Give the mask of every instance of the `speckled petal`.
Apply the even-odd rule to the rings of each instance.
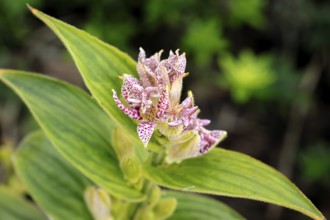
[[[186,67],[186,58],[184,53],[181,55],[179,55],[179,50],[177,50],[175,54],[171,51],[170,50],[170,54],[167,60],[164,60],[165,65],[170,71],[169,76],[171,84],[172,83],[178,78],[182,75],[183,75]]]
[[[126,74],[123,77],[123,84],[121,90],[122,95],[127,102],[128,100],[128,98],[132,98],[139,99],[139,95],[138,94],[143,91],[143,88],[139,83],[138,79],[137,79],[130,75]]]
[[[186,60],[185,53],[184,53],[178,57],[178,60],[177,71],[181,73],[184,73],[186,66]]]
[[[138,57],[138,62],[143,62],[141,61],[145,60],[146,56],[146,54],[144,50],[142,50],[144,49],[140,47],[139,49],[140,51]]]
[[[187,108],[191,106],[192,102],[192,98],[189,96],[179,105],[183,108]]]
[[[115,102],[119,109],[120,109],[128,116],[133,119],[138,120],[142,120],[142,116],[141,118],[139,111],[135,109],[129,108],[123,105],[119,98],[118,98],[117,94],[115,90],[112,90],[113,94],[113,98]]]
[[[158,109],[157,113],[156,118],[159,119],[164,115],[166,111],[169,107],[169,98],[168,89],[164,89],[162,92],[160,99],[159,97],[158,105]]]
[[[200,134],[201,138],[202,137],[199,151],[199,155],[205,154],[206,153],[212,149],[227,136],[227,132],[223,130],[215,130],[209,131],[205,129],[206,131],[207,132],[202,135]]]
[[[156,125],[156,123],[152,122],[143,122],[139,124],[137,128],[138,135],[140,139],[143,143],[145,147],[146,147],[152,135]]]

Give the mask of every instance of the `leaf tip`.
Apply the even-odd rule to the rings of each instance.
[[[26,5],[30,11],[34,14],[35,14],[39,11],[38,10],[34,8],[27,3]]]

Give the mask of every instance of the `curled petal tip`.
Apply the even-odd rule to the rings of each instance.
[[[140,47],[139,50],[140,51],[138,57],[138,61],[141,61],[145,59],[146,55],[146,54],[142,47]]]
[[[176,120],[178,121],[173,121],[168,123],[169,126],[173,127],[178,126],[182,124],[182,121],[180,120]]]
[[[219,131],[220,135],[220,141],[227,137],[227,135],[228,135],[226,131],[222,130]]]
[[[112,90],[113,94],[113,98],[116,104],[121,111],[125,114],[131,118],[135,120],[140,120],[142,119],[140,113],[135,109],[129,108],[123,105],[123,104],[118,97],[118,96],[115,90],[113,88]]]
[[[189,116],[193,114],[198,110],[198,106],[195,106],[191,108],[186,112],[187,117],[188,116]]]
[[[200,119],[199,122],[201,125],[202,126],[206,126],[210,124],[212,122],[210,120],[206,119]]]

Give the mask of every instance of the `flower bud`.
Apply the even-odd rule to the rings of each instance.
[[[14,149],[12,143],[8,141],[9,142],[2,146],[0,146],[0,165],[2,165],[5,171],[9,175],[13,168],[13,164],[12,163],[11,158],[14,154]]]
[[[182,85],[183,77],[187,76],[188,75],[187,73],[182,75],[176,79],[174,81],[171,86],[170,93],[170,108],[172,108],[176,105],[179,104],[182,91]]]
[[[90,187],[88,188],[87,188],[84,194],[84,196],[85,202],[92,215],[95,220],[111,220],[113,219],[111,215],[111,201],[109,196],[105,190],[98,188],[94,187]]]
[[[121,160],[126,157],[129,156],[134,155],[135,151],[134,146],[131,139],[127,136],[124,130],[118,127],[117,127],[113,129],[112,134],[112,145],[116,152],[119,160]]]
[[[161,191],[160,186],[159,188],[156,184],[155,186],[153,186],[149,192],[148,201],[148,206],[152,208],[159,202],[161,195]]]
[[[152,209],[148,207],[140,207],[136,214],[134,218],[134,220],[155,220],[155,217]]]
[[[167,137],[171,137],[176,136],[182,133],[183,129],[183,124],[182,124],[175,126],[171,126],[167,123],[162,123],[162,122],[158,124],[158,128],[161,133],[165,136]]]
[[[123,158],[120,162],[120,167],[124,175],[124,177],[129,183],[134,184],[138,183],[138,182],[142,175],[142,169],[141,165],[139,161],[134,155],[127,157]]]
[[[158,203],[154,209],[154,211],[155,219],[159,219],[161,220],[166,219],[171,216],[174,212],[176,208],[177,204],[177,200],[174,198],[164,198]]]
[[[140,178],[137,183],[134,184],[134,186],[137,190],[141,191],[143,189],[144,183],[144,181],[145,183],[144,178]]]
[[[195,157],[199,149],[200,139],[200,137],[197,131],[191,130],[192,131],[187,131],[176,137],[171,139],[171,144],[168,150],[166,160],[167,163],[171,163],[176,162],[178,163],[187,158]]]

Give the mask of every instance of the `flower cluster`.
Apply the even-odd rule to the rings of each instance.
[[[113,90],[113,97],[116,104],[125,114],[139,123],[137,128],[138,136],[146,147],[155,129],[159,130],[161,134],[167,137],[171,143],[167,153],[172,157],[174,161],[203,154],[207,152],[226,136],[226,132],[219,130],[210,131],[204,128],[211,121],[198,118],[199,108],[194,105],[194,101],[191,92],[188,93],[188,97],[180,103],[180,99],[182,88],[182,79],[188,74],[185,73],[186,63],[185,53],[179,54],[178,49],[174,54],[171,50],[168,58],[161,60],[161,51],[148,58],[141,47],[137,65],[137,69],[140,79],[127,74],[123,74],[123,84],[121,90],[121,94],[128,105],[124,105],[119,98],[115,90]]]

